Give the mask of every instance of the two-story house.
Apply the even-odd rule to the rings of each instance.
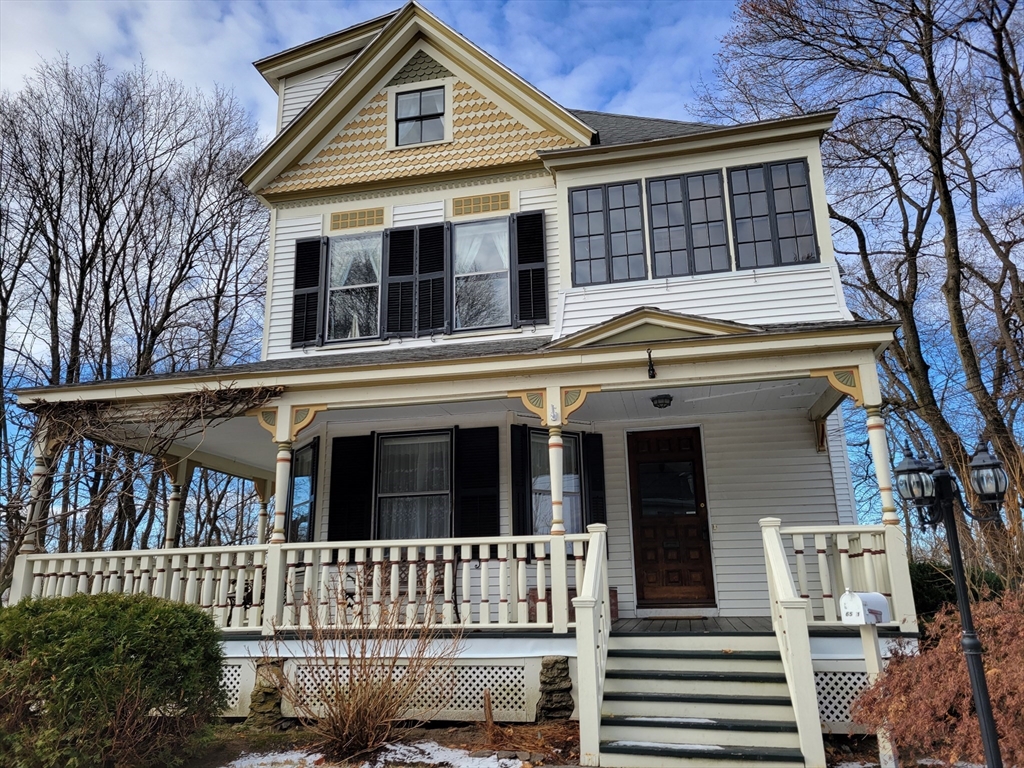
[[[103,401],[141,436],[155,427],[129,415],[199,390],[277,388],[267,404],[172,442],[165,453],[173,480],[165,550],[51,555],[25,547],[13,594],[69,594],[77,590],[143,591],[204,606],[224,630],[235,706],[244,713],[261,635],[308,628],[311,613],[341,628],[406,602],[466,631],[454,700],[445,704],[444,717],[480,718],[482,689],[490,689],[497,719],[531,720],[542,693],[538,678],[544,656],[569,657],[585,765],[664,765],[707,762],[824,765],[820,728],[848,724],[848,704],[868,675],[857,631],[844,632],[836,610],[843,589],[883,592],[891,608],[890,636],[916,630],[902,539],[896,526],[875,359],[892,339],[893,324],[855,321],[845,305],[830,234],[819,145],[833,112],[727,127],[570,109],[556,103],[414,2],[399,10],[255,62],[278,97],[278,133],[242,178],[271,212],[271,239],[262,361],[233,367],[20,392],[20,401]],[[259,540],[250,546],[176,549],[178,509],[196,465],[254,480],[264,502]],[[839,404],[846,396],[865,409],[886,526],[858,526]],[[317,614],[330,589],[351,590],[365,584],[360,605]],[[304,659],[293,658],[288,674],[303,675]]]

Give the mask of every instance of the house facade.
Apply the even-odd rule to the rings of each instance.
[[[836,608],[843,589],[883,592],[892,610],[881,642],[917,631],[902,541],[896,523],[875,359],[892,339],[893,324],[855,321],[846,307],[830,237],[819,145],[833,112],[728,127],[565,109],[413,2],[398,11],[255,62],[278,98],[278,133],[242,178],[272,213],[262,361],[228,368],[19,392],[20,402],[102,401],[144,442],[159,427],[143,417],[147,407],[200,391],[256,389],[272,393],[259,406],[162,445],[173,485],[164,550],[47,555],[30,536],[15,577],[14,597],[102,590],[143,591],[204,606],[223,628],[237,712],[244,715],[260,638],[303,630],[318,619],[341,628],[378,620],[390,607],[407,604],[407,621],[460,625],[466,632],[448,717],[480,717],[482,688],[493,691],[497,719],[532,720],[543,693],[538,674],[545,656],[568,657],[585,765],[681,765],[717,750],[716,759],[743,765],[757,749],[779,764],[824,765],[820,728],[846,726],[849,702],[871,672],[855,628],[844,632]],[[254,480],[263,502],[259,539],[253,546],[178,549],[177,512],[196,465]],[[858,526],[839,404],[847,396],[865,410],[886,525]],[[288,673],[312,675],[296,650]],[[36,468],[45,477],[48,446],[39,443]]]

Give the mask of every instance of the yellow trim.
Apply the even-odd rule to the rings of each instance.
[[[485,213],[510,209],[510,192],[501,192],[499,193],[467,196],[452,198],[452,216],[458,216]]]
[[[591,387],[562,387],[561,392],[563,407],[562,406],[561,424],[568,424],[570,415],[579,409],[585,402],[588,394],[601,391],[601,386],[595,386]]]
[[[550,349],[574,349],[597,344],[624,332],[647,325],[676,330],[685,334],[695,334],[699,337],[717,337],[752,333],[759,331],[758,327],[694,316],[687,316],[651,308],[641,308],[619,316],[600,324],[570,335],[551,344]]]
[[[526,408],[540,418],[542,425],[546,425],[547,421],[546,404],[546,391],[542,389],[537,390],[515,391],[506,393],[509,398],[520,398]]]
[[[863,406],[864,399],[859,370],[855,365],[848,368],[834,369],[818,369],[810,371],[810,377],[815,378],[825,377],[834,389],[852,397],[856,406]]]
[[[384,226],[384,207],[376,207],[356,210],[331,213],[330,226],[331,231],[353,228],[372,226]]]
[[[300,432],[312,423],[318,412],[327,410],[327,406],[323,404],[318,405],[296,406],[292,407],[292,422],[290,436],[291,442],[295,442]]]
[[[257,423],[271,434],[272,439],[276,441],[277,431],[277,422],[278,410],[276,407],[264,408],[250,410],[246,415],[253,416],[257,419]]]

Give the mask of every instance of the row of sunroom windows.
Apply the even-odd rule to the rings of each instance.
[[[465,532],[467,525],[482,534],[498,535],[497,504],[481,504],[479,497],[488,496],[496,502],[498,491],[498,428],[462,430],[458,428],[425,432],[371,435],[365,445],[373,445],[371,474],[349,473],[338,486],[345,486],[345,498],[330,499],[329,516],[346,515],[345,535],[338,540],[377,539],[390,540],[444,538]],[[547,534],[552,524],[552,510],[547,431],[517,425],[512,427],[512,482],[516,487],[513,496],[513,531],[516,535]],[[585,524],[603,517],[603,488],[603,472],[594,469],[596,461],[603,465],[600,435],[588,435],[585,448],[582,434],[563,433],[563,520],[567,533],[583,532]],[[318,501],[320,442],[319,437],[294,451],[286,530],[289,542],[313,541],[319,526]],[[333,461],[343,473],[352,468],[344,463],[346,445],[336,441]],[[491,515],[492,519],[457,520],[458,514],[479,518]],[[584,450],[588,452],[590,471],[584,474]],[[457,501],[473,495],[475,502],[459,505]],[[365,489],[353,488],[351,483],[364,483]]]
[[[588,285],[667,277],[729,271],[733,268],[726,223],[726,192],[721,170],[570,189],[573,285]],[[736,269],[749,269],[818,261],[806,161],[802,159],[726,169]],[[651,259],[647,260],[643,221],[646,208]]]

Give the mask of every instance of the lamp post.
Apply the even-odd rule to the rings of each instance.
[[[951,565],[962,627],[961,642],[967,665],[976,710],[978,714],[987,768],[1002,768],[998,739],[982,661],[982,647],[975,630],[972,617],[953,503],[958,498],[965,514],[978,521],[994,521],[999,519],[1000,509],[1007,487],[1007,475],[1000,460],[992,454],[986,441],[980,440],[969,466],[970,482],[988,514],[976,514],[964,503],[954,478],[941,461],[927,462],[917,459],[907,444],[903,461],[895,468],[897,490],[903,499],[915,505],[923,528],[945,525],[949,545]]]

